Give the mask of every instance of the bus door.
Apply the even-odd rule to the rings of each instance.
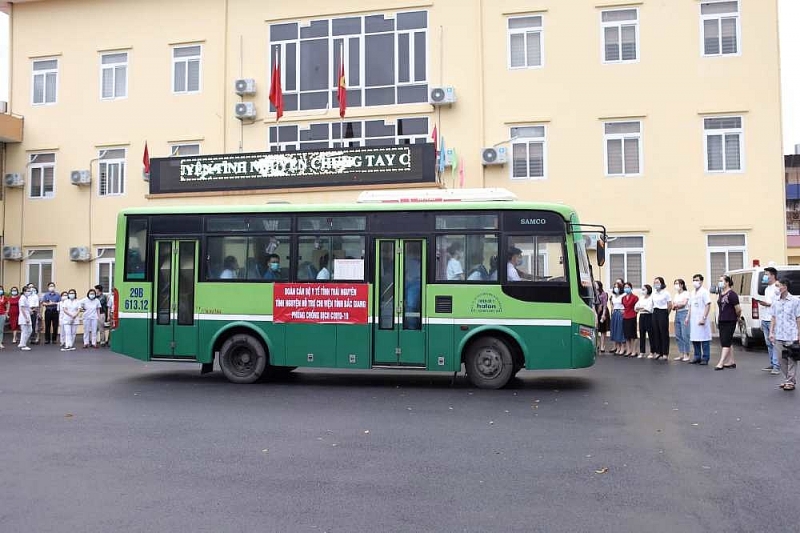
[[[194,313],[195,288],[197,280],[197,272],[198,242],[193,240],[156,240],[155,245],[155,304],[153,310],[153,358],[181,358],[192,359],[196,357],[198,348],[198,328]]]
[[[377,239],[376,244],[376,282],[374,294],[374,348],[373,361],[375,365],[400,366],[426,366],[425,344],[425,332],[423,323],[426,279],[426,241],[422,239]]]

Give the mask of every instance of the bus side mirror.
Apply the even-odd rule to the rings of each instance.
[[[606,243],[603,237],[597,240],[596,255],[596,259],[598,266],[602,267],[605,263],[606,257],[606,251],[605,249]]]

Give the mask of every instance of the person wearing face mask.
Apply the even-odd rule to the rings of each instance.
[[[611,330],[611,339],[615,345],[615,355],[624,355],[625,336],[623,329],[623,315],[624,307],[622,301],[624,294],[623,283],[617,280],[612,290],[611,300],[612,306],[612,312],[610,328]]]
[[[675,310],[675,316],[674,323],[675,335],[679,353],[673,360],[677,361],[687,362],[691,359],[689,355],[691,346],[689,332],[689,328],[684,323],[688,315],[689,296],[684,279],[676,279],[674,282],[675,295],[673,297],[673,310]]]
[[[64,316],[62,328],[62,334],[63,346],[62,351],[75,351],[75,341],[77,330],[78,318],[81,308],[81,304],[77,298],[77,294],[75,289],[70,289],[65,300],[62,303],[61,311]]]
[[[446,268],[446,277],[447,281],[456,281],[465,279],[464,270],[461,261],[463,246],[460,242],[454,242],[446,249],[449,257]]]
[[[694,353],[694,357],[688,364],[708,365],[710,358],[710,342],[712,337],[709,317],[711,302],[709,291],[703,285],[704,278],[702,274],[695,274],[693,277],[693,284],[694,290],[690,297],[689,312],[684,324],[690,327],[690,337],[693,347]]]
[[[269,281],[280,281],[281,275],[280,256],[276,254],[272,253],[267,256],[267,269],[263,276],[263,279]]]
[[[81,309],[83,312],[83,335],[84,349],[93,348],[98,348],[97,339],[97,322],[99,317],[101,305],[99,301],[96,297],[96,293],[95,289],[91,289],[87,293],[87,297],[81,303]]]
[[[30,351],[31,349],[28,345],[32,332],[32,316],[30,302],[31,289],[26,286],[23,294],[19,300],[19,324],[21,331],[19,346],[20,350],[25,351]]]
[[[608,306],[609,300],[608,293],[604,291],[603,284],[599,281],[595,281],[595,290],[597,297],[597,302],[595,308],[597,319],[597,332],[599,339],[598,345],[601,353],[605,353],[606,334],[608,333],[610,319]]]
[[[777,279],[778,273],[776,269],[772,267],[766,267],[762,276],[761,282],[766,285],[763,297],[759,295],[754,295],[753,299],[759,303],[759,315],[769,357],[769,365],[761,370],[779,376],[781,372],[779,360],[775,346],[769,339],[769,332],[771,328],[771,322],[773,314],[772,304],[779,296],[779,290],[777,286]]]
[[[522,254],[522,250],[516,247],[512,246],[509,250],[507,255],[508,259],[507,264],[507,282],[517,282],[525,280],[532,280],[533,278],[531,274],[526,273],[519,268],[523,263]]]
[[[60,295],[56,290],[54,283],[51,282],[48,286],[48,291],[43,296],[41,300],[45,310],[44,315],[44,344],[55,344],[58,333],[59,318],[58,311],[58,304],[61,300]]]
[[[9,307],[9,300],[5,293],[4,289],[2,285],[0,285],[0,349],[4,349],[5,347],[3,343],[5,324],[8,317]]]
[[[799,333],[800,323],[800,299],[790,293],[791,283],[788,279],[781,279],[776,283],[779,293],[778,297],[772,302],[772,316],[769,339],[773,342],[782,355],[781,362],[781,368],[784,380],[779,387],[785,391],[793,391],[796,386],[796,378],[797,360],[790,356],[790,346],[795,345],[800,339]]]
[[[714,370],[733,369],[737,368],[733,356],[733,350],[732,345],[734,332],[741,313],[741,309],[738,294],[732,290],[732,280],[728,275],[724,275],[719,278],[718,285],[718,292],[719,296],[717,302],[719,310],[718,316],[719,338],[722,350],[719,362]]]
[[[635,309],[638,314],[639,328],[639,336],[640,344],[638,353],[635,355],[640,359],[645,357],[647,345],[646,339],[650,340],[650,354],[646,356],[649,360],[655,358],[653,353],[654,347],[652,323],[653,304],[652,291],[652,286],[645,284],[641,290],[641,296],[635,305]]]
[[[65,348],[65,342],[64,326],[66,322],[66,314],[62,311],[68,297],[67,291],[62,291],[60,294],[60,300],[57,306],[59,317],[58,341],[61,349]]]
[[[41,300],[38,292],[38,288],[32,283],[30,283],[29,288],[28,303],[29,301],[31,312],[31,328],[32,326],[31,341],[32,344],[39,344],[40,340],[41,318],[40,312],[41,304]]]
[[[19,319],[19,304],[20,296],[18,288],[15,286],[11,288],[9,300],[9,321],[12,334],[12,343],[16,344],[18,340],[18,336],[20,332]]]
[[[633,292],[633,287],[630,282],[626,282],[623,287],[624,295],[622,299],[623,308],[623,328],[626,342],[624,356],[635,356],[635,345],[637,337],[637,316],[635,308],[639,298]]]
[[[655,277],[653,284],[654,291],[653,296],[653,339],[655,347],[654,350],[656,360],[663,358],[667,361],[669,360],[669,347],[670,343],[669,330],[669,315],[672,309],[672,297],[668,291],[663,277]]]

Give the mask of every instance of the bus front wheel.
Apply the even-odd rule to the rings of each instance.
[[[474,386],[484,389],[498,389],[504,387],[514,374],[515,367],[511,351],[505,342],[495,337],[487,336],[478,339],[471,344],[465,360],[468,378]]]
[[[220,366],[226,378],[233,383],[247,384],[255,382],[264,376],[267,365],[267,355],[263,345],[253,336],[245,334],[237,334],[232,336],[224,342],[220,350]]]

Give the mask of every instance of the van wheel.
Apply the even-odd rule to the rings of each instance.
[[[264,347],[259,340],[248,334],[238,334],[232,336],[224,342],[220,350],[220,366],[226,378],[233,383],[246,384],[253,383],[264,377],[267,366],[267,355]]]
[[[740,334],[741,344],[744,349],[750,349],[753,345],[753,340],[748,336],[746,323],[743,321],[739,321],[739,330]]]
[[[465,358],[467,375],[471,383],[478,388],[487,389],[498,389],[504,387],[514,374],[515,367],[511,351],[505,342],[495,337],[487,336],[478,339],[471,344]]]

